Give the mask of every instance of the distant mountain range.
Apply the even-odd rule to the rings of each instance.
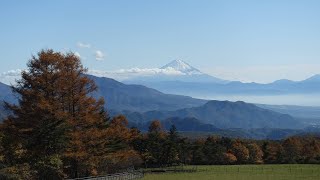
[[[128,84],[140,84],[152,88],[156,89],[162,92],[192,96],[193,97],[199,97],[219,95],[277,95],[300,94],[320,94],[320,75],[316,75],[305,80],[301,81],[279,80],[272,83],[267,84],[251,83],[244,83],[237,81],[229,82],[225,83],[205,82],[197,81],[190,82],[178,80],[174,81],[155,81],[133,80],[123,81]]]
[[[265,84],[255,83],[245,83],[238,81],[230,81],[217,78],[204,73],[181,60],[175,60],[159,69],[169,69],[176,72],[180,72],[180,73],[165,75],[157,73],[146,76],[135,76],[122,81],[127,84],[138,84],[153,88],[165,93],[184,95],[201,98],[206,97],[212,97],[222,95],[259,95],[257,96],[266,95],[277,95],[300,94],[308,94],[312,93],[320,95],[320,75],[315,75],[303,81],[293,81],[284,79],[275,81],[272,83]]]
[[[267,109],[284,114],[289,114],[292,116],[300,118],[301,118],[320,119],[320,108],[319,106],[315,107],[309,106],[304,106],[286,105],[272,105],[260,104],[256,104],[257,106],[262,108]]]
[[[218,132],[221,134],[227,134],[240,135],[235,132],[240,132],[244,135],[251,129],[263,129],[264,133],[268,129],[279,129],[277,128],[287,129],[302,128],[307,126],[299,120],[289,115],[279,113],[279,107],[259,105],[260,107],[255,105],[242,102],[216,101],[212,101],[197,99],[185,96],[165,94],[153,89],[140,85],[127,85],[109,78],[97,77],[90,75],[88,76],[94,80],[99,88],[99,91],[93,95],[97,97],[103,96],[106,101],[106,106],[111,115],[115,115],[119,113],[123,113],[128,117],[130,124],[145,129],[150,121],[156,119],[160,119],[166,128],[174,124],[183,131],[202,132]],[[16,102],[9,86],[0,83],[0,99],[8,101],[12,103]],[[301,108],[296,107],[296,110],[290,106],[289,108],[292,114]],[[6,112],[0,107],[0,116],[5,116]],[[311,109],[307,107],[302,112],[307,112]],[[317,116],[317,109],[314,109],[314,116]],[[273,108],[274,111],[268,110]]]
[[[159,68],[141,68],[123,69],[116,71],[100,71],[90,70],[88,73],[98,77],[108,77],[122,82],[126,84],[137,84],[152,88],[164,93],[190,96],[196,98],[213,99],[220,96],[227,95],[228,97],[237,95],[254,96],[282,95],[299,94],[306,95],[315,94],[320,98],[320,73],[302,81],[294,81],[283,79],[266,84],[256,83],[245,83],[238,81],[230,81],[211,76],[190,65],[182,60],[178,59],[179,60],[174,60]],[[13,83],[15,78],[19,78],[21,70],[15,70],[0,74],[0,82]],[[261,102],[252,101],[256,103],[263,103]],[[240,98],[236,100],[245,100]],[[226,100],[230,100],[227,97]],[[285,101],[283,104],[287,104]]]

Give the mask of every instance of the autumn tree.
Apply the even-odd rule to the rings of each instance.
[[[3,126],[0,124],[0,130],[1,128],[0,135],[0,179],[27,179],[25,180],[32,179],[34,176],[34,172],[31,168],[30,170],[30,165],[24,162],[23,159],[25,152],[25,151],[20,144],[15,141],[13,137],[9,136],[5,136],[3,132],[4,132]]]
[[[302,161],[302,147],[303,149],[302,143],[298,137],[290,137],[285,140],[284,140],[282,144],[283,150],[283,161],[286,163],[298,163]]]
[[[272,142],[268,141],[266,143],[265,141],[262,147],[263,155],[264,153],[263,158],[266,164],[267,163],[272,164],[281,162],[282,157],[283,153],[283,148],[280,143],[276,142]]]
[[[260,147],[260,146],[255,143],[251,143],[247,145],[247,147],[249,151],[249,157],[248,162],[254,164],[262,164],[263,162],[263,152]]]
[[[169,131],[169,135],[168,135],[166,140],[164,143],[163,147],[164,151],[163,152],[163,157],[165,158],[165,162],[163,162],[167,165],[171,165],[176,164],[179,162],[179,151],[178,147],[179,145],[179,141],[178,143],[179,138],[177,130],[178,129],[174,126],[176,125],[172,125]]]
[[[204,145],[206,141],[203,139],[197,139],[193,144],[191,147],[192,147],[192,156],[191,158],[192,164],[196,164],[198,165],[207,163],[207,157],[205,153],[204,155]]]
[[[159,120],[156,120],[152,121],[149,127],[149,129],[146,140],[147,142],[145,155],[148,159],[150,165],[153,166],[162,166],[165,162],[166,157],[163,156],[164,149],[163,148],[163,144],[165,140],[165,134],[162,128],[162,126]]]
[[[305,137],[303,140],[303,146],[302,153],[303,151],[302,158],[303,158],[305,163],[315,163],[320,164],[320,138],[318,137],[314,137],[310,136],[312,137]]]
[[[229,152],[224,153],[223,156],[223,160],[224,158],[223,162],[224,164],[229,165],[235,164],[237,161],[237,157],[233,154],[231,154],[233,153],[229,151]]]
[[[66,128],[66,115],[60,108],[59,96],[58,92],[59,88],[59,69],[62,67],[63,55],[52,51],[43,51],[38,54],[38,57],[33,56],[27,65],[28,69],[22,73],[22,79],[18,80],[16,85],[12,87],[13,91],[19,96],[19,100],[18,104],[6,104],[8,108],[12,111],[12,115],[5,121],[3,129],[6,136],[12,138],[12,144],[20,144],[24,152],[24,162],[30,162],[33,169],[37,170],[38,173],[42,172],[55,173],[54,177],[58,177],[62,178],[62,170],[60,153],[61,155],[66,144],[65,132]],[[49,165],[43,169],[42,163],[50,164],[51,159],[57,159],[56,164],[54,165]]]
[[[69,167],[65,172],[71,177],[78,177],[81,175],[89,175],[96,167],[107,149],[105,140],[107,136],[105,128],[106,124],[107,116],[103,109],[103,99],[96,101],[91,95],[97,88],[92,80],[85,75],[86,71],[81,64],[79,58],[72,53],[63,54],[52,50],[42,50],[37,56],[33,56],[27,65],[28,69],[22,72],[22,77],[12,89],[18,95],[19,99],[18,104],[7,104],[7,107],[12,111],[12,115],[5,121],[4,126],[5,134],[15,139],[15,142],[19,143],[25,151],[24,157],[26,162],[30,162],[32,168],[37,171],[37,175],[41,178],[64,178],[62,166]]]
[[[242,163],[246,163],[248,161],[249,157],[249,151],[247,147],[242,143],[240,143],[242,142],[238,140],[234,142],[232,146],[232,151],[234,155],[235,155],[237,159],[237,163],[242,164]]]
[[[221,138],[215,137],[209,136],[211,137],[208,137],[204,145],[203,151],[206,156],[206,160],[207,164],[224,164],[224,152],[225,154],[227,150],[226,147],[221,144],[220,139]]]
[[[148,132],[151,134],[155,134],[160,135],[164,132],[161,131],[163,131],[161,123],[159,120],[155,120],[151,122],[149,126]]]
[[[107,130],[108,138],[107,137],[108,148],[110,152],[107,157],[106,166],[101,168],[109,169],[107,173],[112,173],[117,172],[120,170],[125,169],[129,167],[138,166],[143,163],[137,151],[135,151],[133,147],[130,146],[132,141],[136,140],[140,136],[140,132],[133,128],[131,129],[127,128],[128,124],[128,121],[125,116],[121,115],[113,117],[108,126]]]
[[[190,164],[192,159],[192,148],[193,144],[188,138],[184,137],[185,138],[179,138],[178,148],[179,152],[179,159],[180,163],[186,164]]]

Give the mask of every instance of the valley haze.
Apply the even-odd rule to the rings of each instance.
[[[129,121],[129,126],[137,127],[142,130],[146,130],[152,120],[159,119],[167,128],[173,124],[177,126],[179,130],[185,132],[189,131],[194,132],[204,132],[231,137],[235,137],[261,139],[269,138],[274,139],[281,139],[291,135],[301,134],[313,132],[317,132],[320,125],[320,107],[280,105],[252,104],[241,101],[234,102],[210,100],[193,98],[189,96],[167,94],[151,88],[142,85],[130,84],[125,84],[110,78],[86,75],[96,83],[98,87],[98,91],[92,95],[96,97],[103,97],[106,101],[106,107],[112,117],[121,114],[125,115]],[[13,103],[17,102],[9,86],[0,83],[1,93],[0,98],[4,100]],[[204,77],[205,83],[211,83],[218,79],[210,76],[199,76],[199,70],[193,70],[180,78],[187,78],[189,75],[200,79]],[[220,85],[225,86],[232,82],[220,80],[212,83],[215,85]],[[0,109],[0,117],[4,118],[6,116],[5,111]],[[312,78],[306,82],[314,82],[318,78]],[[188,79],[190,84],[194,83],[194,79]],[[168,83],[171,81],[158,81]],[[181,67],[185,69],[186,65]],[[152,79],[152,76],[147,77]],[[182,127],[181,122],[184,122]]]

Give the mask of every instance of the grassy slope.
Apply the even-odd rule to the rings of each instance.
[[[200,180],[248,180],[296,180],[300,179],[307,180],[320,180],[320,165],[242,165],[238,166],[236,165],[234,166],[198,166],[198,172],[194,173],[174,173],[152,174],[145,174],[144,180]]]

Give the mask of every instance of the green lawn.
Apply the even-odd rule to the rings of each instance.
[[[299,180],[320,180],[320,165],[236,165],[234,166],[197,166],[197,172],[193,173],[168,173],[150,174],[146,174],[143,179],[146,180],[198,180],[202,179],[207,180]]]

